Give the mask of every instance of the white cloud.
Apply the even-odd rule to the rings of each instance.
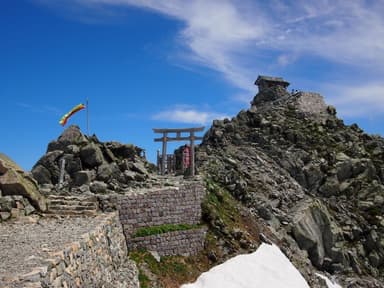
[[[337,61],[341,61],[362,64],[361,60],[373,62],[379,59],[384,61],[384,17],[382,13],[384,9],[384,2],[379,0],[368,1],[322,0],[278,0],[268,1],[204,0],[183,1],[175,0],[75,0],[86,4],[121,5],[142,7],[182,21],[186,24],[179,36],[184,45],[190,49],[192,59],[219,71],[240,87],[246,89],[249,84],[247,70],[243,61],[239,61],[239,55],[247,55],[248,61],[255,61],[248,59],[250,55],[258,56],[258,49],[275,49],[279,51],[310,53]]]
[[[183,61],[207,67],[219,72],[230,83],[242,91],[239,95],[246,93],[253,95],[254,90],[252,84],[258,74],[271,74],[281,77],[280,71],[297,63],[307,56],[316,57],[344,67],[351,67],[355,71],[363,71],[367,80],[382,81],[384,69],[384,0],[358,0],[354,1],[336,0],[273,0],[267,1],[239,0],[192,0],[188,1],[178,0],[71,0],[75,3],[82,3],[87,7],[111,7],[121,6],[143,8],[181,21],[184,25],[179,32],[177,39],[184,49]],[[362,104],[360,97],[343,103],[344,96],[340,94],[339,104],[345,109],[349,106]],[[370,100],[363,101],[365,106],[384,111],[382,105]],[[346,81],[362,80],[360,75],[350,75],[340,78]],[[299,77],[306,77],[306,71],[302,71]]]
[[[283,67],[294,63],[297,59],[297,55],[291,53],[289,54],[282,54],[277,57],[277,64]]]
[[[173,109],[165,110],[158,113],[152,116],[152,119],[155,120],[167,121],[180,123],[197,124],[207,124],[211,122],[215,119],[220,119],[229,118],[228,116],[218,113],[207,111],[199,111],[193,108],[189,107],[176,107]]]
[[[256,8],[251,2],[243,1],[244,4],[236,5],[231,1],[223,0],[212,0],[208,1],[202,0],[187,1],[169,0],[165,1],[151,0],[76,0],[87,4],[120,5],[133,6],[151,10],[166,16],[182,21],[185,25],[177,37],[178,41],[184,48],[183,60],[208,67],[221,73],[228,82],[241,89],[253,94],[252,84],[256,77],[254,67],[250,70],[247,64],[250,49],[265,38],[270,27],[260,9]]]
[[[383,71],[384,65],[376,61],[384,61],[384,18],[381,11],[384,11],[384,1],[330,1],[324,0],[322,1],[304,1],[305,5],[301,6],[303,2],[299,1],[288,10],[288,18],[295,20],[288,37],[286,39],[285,43],[277,41],[272,46],[278,46],[286,50],[294,50],[312,54],[340,63],[345,63],[365,67],[368,65],[374,65],[375,70]],[[287,20],[281,24],[286,27],[292,20]],[[299,15],[304,15],[299,18],[295,18],[292,12]]]
[[[327,100],[333,105],[337,107],[338,113],[340,116],[347,117],[358,117],[367,116],[372,117],[381,114],[384,110],[384,84],[380,83],[368,83],[359,86],[353,85],[341,87],[334,87],[330,88],[335,94]]]

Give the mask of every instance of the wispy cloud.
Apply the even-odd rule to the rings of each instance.
[[[22,108],[23,109],[33,113],[48,113],[53,114],[57,116],[64,114],[57,108],[52,106],[46,105],[41,106],[33,105],[28,103],[22,102],[16,102],[15,105]]]
[[[165,110],[155,114],[152,117],[153,120],[167,121],[179,123],[192,124],[207,124],[211,123],[214,119],[220,119],[229,118],[229,116],[218,113],[210,111],[204,111],[198,110],[192,107],[184,106],[176,106],[171,109]]]
[[[270,44],[273,49],[279,47],[285,51],[297,51],[303,54],[306,53],[319,56],[339,63],[358,66],[365,68],[369,65],[376,70],[384,71],[384,64],[382,64],[384,57],[384,41],[382,40],[384,36],[384,18],[381,12],[384,8],[384,1],[344,1],[340,0],[332,1],[325,0],[319,1],[307,1],[301,0],[291,4],[285,11],[286,15],[284,21],[278,21],[279,29],[274,32],[281,33],[280,37],[273,37]],[[377,63],[378,59],[381,63]]]
[[[384,110],[384,83],[367,83],[359,86],[352,85],[348,86],[344,86],[332,87],[331,90],[335,92],[334,96],[329,98],[328,100],[331,104],[336,106],[338,111],[338,115],[345,117],[360,117],[365,116],[374,117],[382,114]]]
[[[181,60],[198,65],[208,67],[222,74],[227,81],[243,92],[238,94],[253,93],[252,83],[258,73],[269,73],[279,76],[280,72],[308,56],[326,60],[346,67],[350,67],[357,71],[365,71],[366,77],[374,81],[382,80],[384,69],[384,0],[359,0],[355,1],[335,0],[280,0],[260,1],[246,0],[242,1],[232,0],[193,0],[187,1],[173,0],[71,0],[75,3],[91,7],[136,7],[149,10],[185,23],[176,37],[184,52]],[[354,81],[359,76],[341,79],[345,81]],[[350,105],[359,104],[359,99],[350,100]],[[366,105],[375,105],[377,102],[367,101]],[[339,105],[347,105],[341,99]],[[362,86],[356,90],[367,88]],[[305,77],[305,71],[301,74]]]

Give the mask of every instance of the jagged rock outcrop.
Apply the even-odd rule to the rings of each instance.
[[[328,210],[322,202],[317,200],[315,200],[307,205],[300,205],[300,211],[297,212],[293,221],[293,227],[292,232],[294,237],[300,248],[306,250],[313,264],[320,269],[329,263],[335,262],[343,265],[347,265],[347,251],[345,250],[337,249],[336,242],[342,240],[342,231],[332,219],[328,212]]]
[[[142,149],[133,145],[114,142],[100,142],[95,135],[88,137],[82,134],[78,126],[70,126],[60,135],[58,139],[49,143],[47,153],[36,163],[32,169],[32,174],[39,184],[43,192],[47,194],[58,193],[64,191],[74,194],[90,193],[103,194],[123,192],[130,187],[143,186],[148,185],[154,167],[142,157]],[[64,168],[63,183],[58,188],[62,164]]]
[[[0,208],[0,212],[11,212],[10,208],[16,208],[16,203],[15,201],[17,198],[20,203],[24,203],[26,207],[28,206],[27,210],[31,210],[29,202],[37,209],[41,211],[46,211],[46,203],[45,198],[39,191],[37,183],[29,174],[25,172],[14,162],[8,157],[0,152],[0,188],[3,196],[22,196],[26,198],[24,201],[18,198],[10,197],[2,199],[2,204]]]
[[[197,152],[197,161],[200,171],[229,191],[260,221],[267,224],[273,233],[284,245],[287,253],[298,266],[306,260],[293,251],[304,250],[315,268],[338,276],[340,282],[348,287],[362,283],[360,287],[384,287],[384,185],[384,138],[366,134],[355,124],[349,126],[336,116],[336,108],[326,105],[320,94],[305,92],[288,93],[283,87],[265,88],[255,96],[249,109],[241,111],[235,118],[214,121]],[[307,279],[311,277],[303,267],[302,272]]]

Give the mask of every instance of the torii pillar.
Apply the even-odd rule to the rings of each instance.
[[[162,153],[161,170],[161,174],[164,175],[165,173],[166,154],[167,144],[168,141],[185,141],[190,140],[191,156],[191,176],[195,176],[195,154],[194,152],[195,140],[201,140],[204,138],[195,136],[195,132],[203,131],[205,127],[195,127],[193,128],[186,128],[176,129],[178,128],[171,129],[153,128],[154,133],[162,133],[163,137],[154,139],[155,142],[162,142]],[[168,133],[176,133],[176,137],[168,137]],[[189,136],[182,136],[181,133],[189,133]]]

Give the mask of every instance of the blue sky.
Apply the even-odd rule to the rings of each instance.
[[[135,144],[146,149],[149,160],[154,161],[157,149],[161,148],[159,143],[154,143],[152,128],[210,126],[212,119],[235,116],[241,109],[247,109],[258,88],[252,84],[259,74],[285,77],[291,84],[290,89],[320,92],[328,103],[337,106],[338,114],[348,123],[356,122],[369,133],[383,134],[384,88],[384,2],[379,0],[332,0],[272,0],[268,1],[244,0],[165,0],[19,0],[15,1],[0,1],[0,66],[1,132],[0,151],[11,157],[28,171],[45,152],[48,143],[58,137],[64,129],[58,124],[59,118],[74,106],[89,99],[90,133],[95,133],[101,141],[116,141]],[[86,112],[82,111],[70,118],[67,125],[78,124],[86,134]],[[174,143],[171,149],[184,143]]]

